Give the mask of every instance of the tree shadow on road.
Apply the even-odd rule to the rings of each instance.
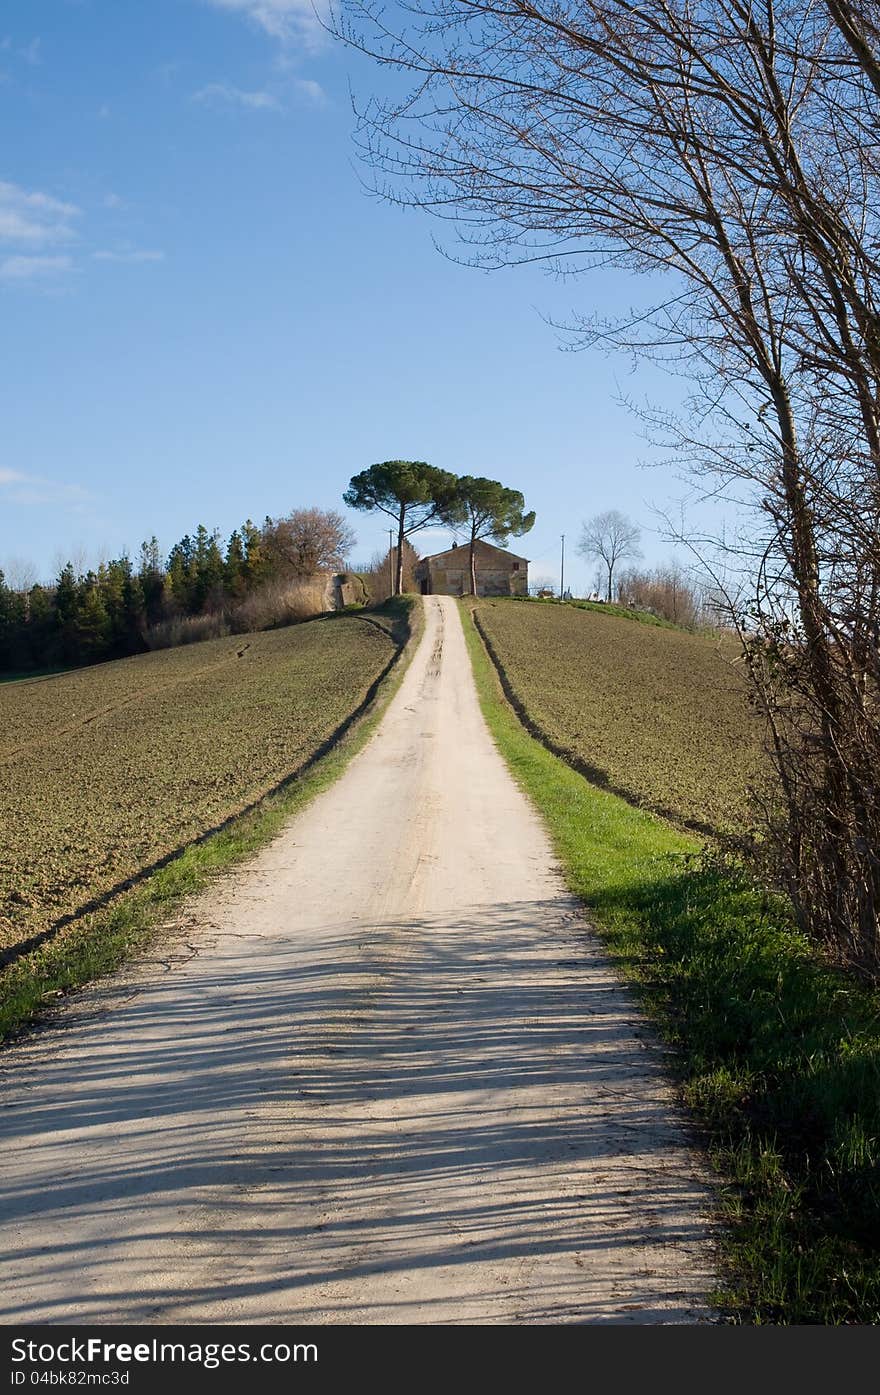
[[[4,1240],[1,1320],[70,1321],[72,1292],[78,1318],[146,1322],[259,1312],[261,1322],[314,1319],[318,1293],[324,1321],[370,1320],[370,1294],[406,1322],[414,1276],[432,1270],[436,1312],[455,1308],[458,1268],[479,1265],[483,1319],[505,1321],[521,1286],[523,1321],[693,1321],[693,1286],[676,1298],[655,1272],[659,1255],[704,1252],[706,1193],[691,1164],[682,1128],[673,1115],[661,1055],[576,914],[560,937],[558,900],[475,907],[455,920],[319,927],[311,952],[280,934],[256,945],[251,937],[168,974],[145,967],[140,991],[119,1004],[113,982],[93,991],[67,1028],[23,1044],[4,1057],[0,1144],[6,1159],[0,1219]],[[546,1267],[546,1282],[525,1294],[535,1264]],[[608,1318],[609,1293],[618,1292],[618,1316]]]

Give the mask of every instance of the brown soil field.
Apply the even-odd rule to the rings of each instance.
[[[476,618],[525,716],[558,751],[598,783],[685,826],[708,832],[739,826],[749,818],[749,789],[767,774],[760,723],[750,704],[736,640],[705,636],[566,605],[541,605],[503,599],[479,601]]]
[[[361,703],[397,650],[388,626],[355,616],[341,616],[274,631],[226,638],[0,687],[0,951],[20,946],[248,806],[306,764]]]

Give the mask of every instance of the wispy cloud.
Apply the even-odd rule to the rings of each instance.
[[[0,179],[0,241],[32,247],[47,243],[58,243],[74,237],[73,220],[79,216],[79,209],[73,204],[67,204],[49,194],[26,190],[19,185]]]
[[[67,240],[74,235],[72,223],[81,213],[76,206],[39,191],[28,191],[12,182],[0,181],[0,241],[31,246]]]
[[[247,91],[226,83],[211,83],[193,94],[192,100],[199,103],[210,104],[230,104],[254,110],[268,110],[279,111],[283,110],[282,105],[276,96],[266,91]]]
[[[0,181],[0,287],[31,285],[36,290],[55,290],[62,279],[82,264],[83,251],[75,258],[56,245],[79,238],[75,223],[82,215],[80,208],[44,192],[26,189],[9,181]],[[134,264],[161,263],[166,256],[162,250],[138,247],[119,236],[118,224],[114,231],[104,230],[110,246],[102,248],[93,231],[89,237],[91,260],[104,263]],[[116,211],[126,208],[125,201],[117,194],[108,191],[101,200],[105,209]]]
[[[326,93],[318,82],[310,79],[295,79],[294,84],[296,91],[314,105],[324,105],[327,101]]]
[[[167,86],[171,83],[173,79],[177,76],[183,66],[180,60],[169,60],[157,66],[154,71],[155,75]]]
[[[92,499],[91,493],[80,485],[55,481],[4,467],[0,467],[0,486],[3,490],[3,500],[28,505],[45,505],[60,504],[75,510]]]
[[[123,250],[122,251],[104,250],[95,251],[92,255],[94,260],[98,261],[124,264],[157,263],[165,260],[165,253],[160,250],[139,249]]]
[[[35,37],[26,44],[20,47],[15,44],[11,36],[7,35],[0,42],[0,51],[12,54],[35,66],[41,62],[41,38]]]
[[[71,271],[73,263],[69,256],[43,256],[11,255],[0,261],[0,282],[11,283],[20,283],[57,277]]]
[[[324,0],[315,0],[315,5],[309,0],[206,0],[215,7],[241,13],[257,24],[274,37],[284,41],[296,38],[305,38],[313,40],[323,32],[315,12],[327,9]]]

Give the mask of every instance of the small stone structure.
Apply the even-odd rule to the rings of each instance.
[[[324,574],[326,578],[326,586],[324,607],[325,611],[339,611],[350,605],[365,605],[369,599],[363,579],[357,573],[346,573]]]
[[[528,560],[480,539],[475,545],[476,593],[480,596],[526,596],[528,592]],[[422,594],[465,595],[470,593],[469,546],[453,544],[448,550],[420,560],[415,570],[415,581]]]

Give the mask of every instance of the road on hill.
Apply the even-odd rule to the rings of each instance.
[[[455,601],[428,597],[424,637],[377,732],[335,785],[315,800],[269,847],[193,904],[177,936],[115,977],[70,999],[52,1030],[33,1034],[0,1056],[0,1321],[44,1323],[681,1323],[705,1319],[704,1295],[714,1282],[708,1216],[713,1200],[674,1104],[659,1050],[562,884],[546,834],[494,747],[480,713]]]

